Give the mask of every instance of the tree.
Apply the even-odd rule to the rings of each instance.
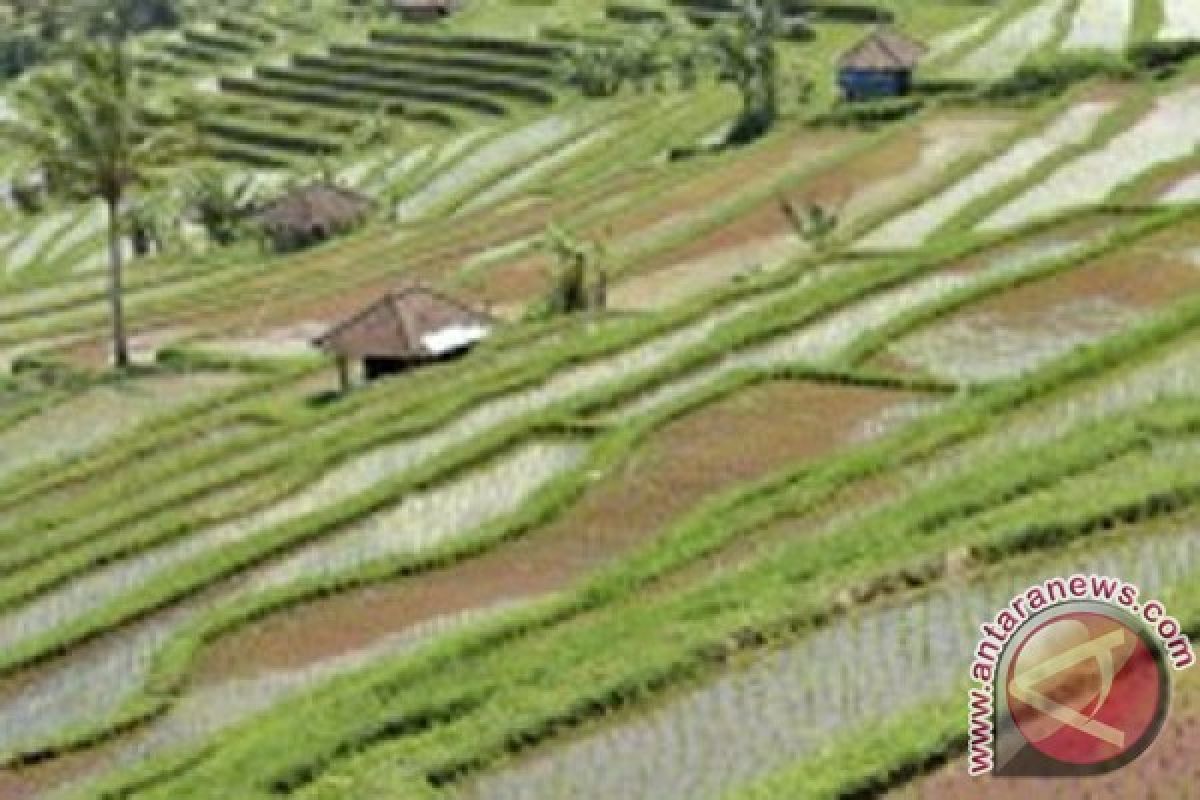
[[[565,80],[579,87],[583,94],[590,97],[608,97],[618,93],[623,79],[618,51],[611,47],[597,47],[578,45],[560,58],[560,70]]]
[[[642,27],[646,29],[639,33],[632,33],[619,43],[595,45],[579,44],[560,58],[560,70],[565,80],[578,86],[586,96],[605,97],[616,95],[627,83],[638,93],[667,90],[667,77],[673,72],[677,73],[679,86],[690,88],[694,85],[698,63],[694,47],[688,44],[689,54],[685,58],[675,51],[675,43],[678,38],[669,26]],[[691,73],[685,78],[684,71]]]
[[[256,184],[252,176],[234,177],[215,167],[196,171],[191,178],[187,191],[189,205],[197,216],[209,239],[216,247],[230,246],[246,233],[246,221],[258,201]]]
[[[16,92],[17,115],[16,120],[0,121],[0,138],[28,151],[40,168],[51,191],[77,200],[100,200],[107,211],[109,255],[109,300],[111,317],[113,362],[120,369],[129,364],[123,302],[122,210],[132,190],[157,183],[164,169],[197,149],[196,141],[176,119],[152,128],[145,123],[149,115],[139,95],[134,67],[119,38],[103,45],[82,46],[68,69],[41,72]]]
[[[775,123],[779,114],[779,61],[774,42],[783,30],[783,19],[779,0],[742,0],[737,25],[719,29],[713,37],[711,46],[718,64],[721,79],[734,84],[742,97],[742,110],[728,138],[733,143],[748,142],[765,134]]]
[[[58,60],[73,53],[79,43],[105,35],[118,34],[123,36],[155,28],[175,28],[183,22],[182,0],[8,0],[8,10],[0,3],[0,70],[0,77],[16,75],[37,64]]]

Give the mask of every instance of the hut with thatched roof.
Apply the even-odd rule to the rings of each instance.
[[[881,27],[875,30],[844,54],[838,61],[838,81],[844,98],[851,102],[886,97],[906,96],[911,90],[913,74],[927,50],[925,45],[894,29]]]
[[[353,191],[328,183],[319,182],[296,188],[268,204],[256,214],[256,218],[264,233],[276,251],[285,252],[307,247],[352,230],[364,222],[374,204],[370,199]]]
[[[462,0],[392,0],[391,7],[407,21],[435,21],[443,19],[458,11],[462,5]]]
[[[489,335],[497,322],[492,316],[431,288],[413,285],[393,290],[316,339],[314,345],[337,358],[343,390],[350,385],[350,362],[361,361],[364,378],[371,380],[398,373],[419,365],[460,357]]]

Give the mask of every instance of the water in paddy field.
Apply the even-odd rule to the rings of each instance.
[[[712,365],[648,391],[623,406],[622,414],[647,414],[741,369],[765,369],[800,364],[819,366],[833,365],[857,342],[864,332],[881,327],[905,314],[942,300],[953,293],[1005,275],[1016,274],[1073,251],[1082,244],[1075,241],[1045,243],[993,254],[983,267],[966,274],[943,271],[919,277],[901,286],[875,293],[831,312],[795,329],[727,354]],[[833,265],[827,269],[815,271],[806,277],[806,286],[846,272],[846,267]]]
[[[483,175],[488,175],[509,165],[527,162],[558,145],[577,130],[579,123],[577,119],[565,116],[551,116],[504,134],[483,144],[468,155],[456,161],[427,185],[404,199],[396,208],[397,217],[402,220],[411,220],[453,198],[468,188]]]
[[[127,628],[119,634],[74,651],[69,655],[38,670],[34,677],[0,693],[0,753],[35,746],[69,729],[108,718],[140,687],[151,669],[153,655],[173,632],[195,618],[200,608],[187,606]]]
[[[886,249],[911,248],[922,244],[957,214],[965,210],[975,201],[1022,177],[1035,166],[1062,149],[1082,143],[1091,135],[1105,115],[1111,111],[1114,104],[1105,102],[1088,102],[1074,106],[1036,135],[1024,139],[956,184],[910,211],[899,216],[871,233],[858,243],[861,247]]]
[[[712,800],[817,752],[833,737],[948,697],[965,686],[981,623],[988,621],[1018,592],[1048,578],[1080,572],[1114,576],[1139,586],[1147,599],[1192,574],[1200,565],[1200,528],[1190,525],[1167,532],[1110,543],[1034,568],[960,585],[941,586],[907,603],[837,619],[786,649],[763,654],[754,664],[637,716],[630,716],[562,745],[547,744],[509,768],[480,778],[463,790],[458,800],[605,800],[624,797],[663,800]]]
[[[905,468],[897,474],[910,485],[921,485],[949,478],[990,457],[1018,449],[1045,445],[1085,426],[1107,418],[1115,419],[1162,398],[1200,398],[1200,341],[1193,340],[1168,351],[1104,375],[1098,380],[1088,381],[1058,392],[1046,400],[1008,416],[986,433],[944,452],[930,462]]]
[[[108,386],[95,387],[0,434],[0,480],[22,469],[82,453],[149,419],[234,386],[244,380],[235,373],[199,374],[146,378]]]
[[[1163,25],[1157,37],[1161,41],[1176,41],[1200,39],[1200,5],[1193,0],[1162,0],[1164,19]]]
[[[1192,86],[1161,96],[1144,116],[1103,146],[1067,163],[1035,186],[984,220],[979,227],[980,231],[995,232],[1012,229],[1036,219],[1074,208],[1102,202],[1123,184],[1136,178],[1158,165],[1189,156],[1200,143],[1200,88]]]
[[[1006,314],[976,314],[944,323],[901,340],[890,349],[895,355],[939,378],[960,383],[986,382],[1012,378],[1031,371],[1086,344],[1094,342],[1130,326],[1145,315],[1106,298],[1095,297],[1062,303],[1047,314],[1038,313],[1026,325]]]
[[[292,581],[331,575],[384,558],[419,552],[468,534],[514,510],[561,473],[579,463],[586,453],[586,444],[562,441],[529,444],[442,485],[409,495],[397,505],[344,530],[334,532],[234,580],[200,599],[121,629],[91,645],[46,665],[29,685],[0,697],[0,718],[22,720],[22,725],[0,727],[0,752],[13,747],[29,747],[63,730],[98,722],[117,712],[143,685],[163,644],[216,603],[249,598],[260,590],[283,587]],[[49,623],[100,605],[87,602],[87,591],[96,591],[93,575],[103,576],[107,586],[125,588],[141,584],[128,570],[116,574],[102,570],[51,593],[3,619],[7,636],[20,638],[53,628]]]
[[[514,511],[539,488],[582,462],[588,448],[582,443],[564,441],[524,445],[492,466],[481,468],[446,484],[403,499],[398,505],[367,517],[332,536],[307,546],[246,576],[246,581],[255,591],[283,586],[297,580],[341,573],[386,557],[431,550],[458,535],[474,530],[486,521]]]
[[[112,769],[197,743],[259,713],[320,686],[323,682],[385,660],[407,656],[436,638],[516,607],[518,603],[506,603],[483,609],[471,610],[434,618],[379,640],[366,647],[300,667],[270,671],[253,677],[233,679],[204,686],[185,692],[166,714],[125,738],[104,758],[103,769]],[[54,791],[52,797],[68,798],[92,776],[82,775]]]
[[[1067,0],[1047,0],[1034,4],[1026,11],[1008,23],[992,38],[970,53],[949,71],[954,77],[972,80],[993,80],[1012,72],[1031,55],[1050,42],[1056,34],[1056,21],[1066,7]]]
[[[1125,47],[1134,23],[1136,0],[1081,0],[1062,45],[1063,50],[1082,50],[1097,49],[1112,52],[1119,52]]]

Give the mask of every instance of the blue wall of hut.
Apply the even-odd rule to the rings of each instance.
[[[848,100],[853,101],[902,96],[909,94],[912,81],[910,71],[899,71],[844,69],[839,73],[839,85],[843,95]]]

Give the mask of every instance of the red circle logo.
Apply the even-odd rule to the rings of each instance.
[[[1058,614],[1035,628],[1021,642],[1009,665],[1005,685],[1010,715],[1023,738],[1041,754],[1062,764],[1098,768],[1106,764],[1126,763],[1149,747],[1162,723],[1168,701],[1166,668],[1155,647],[1147,641],[1139,627],[1110,614],[1091,611],[1071,611]]]

